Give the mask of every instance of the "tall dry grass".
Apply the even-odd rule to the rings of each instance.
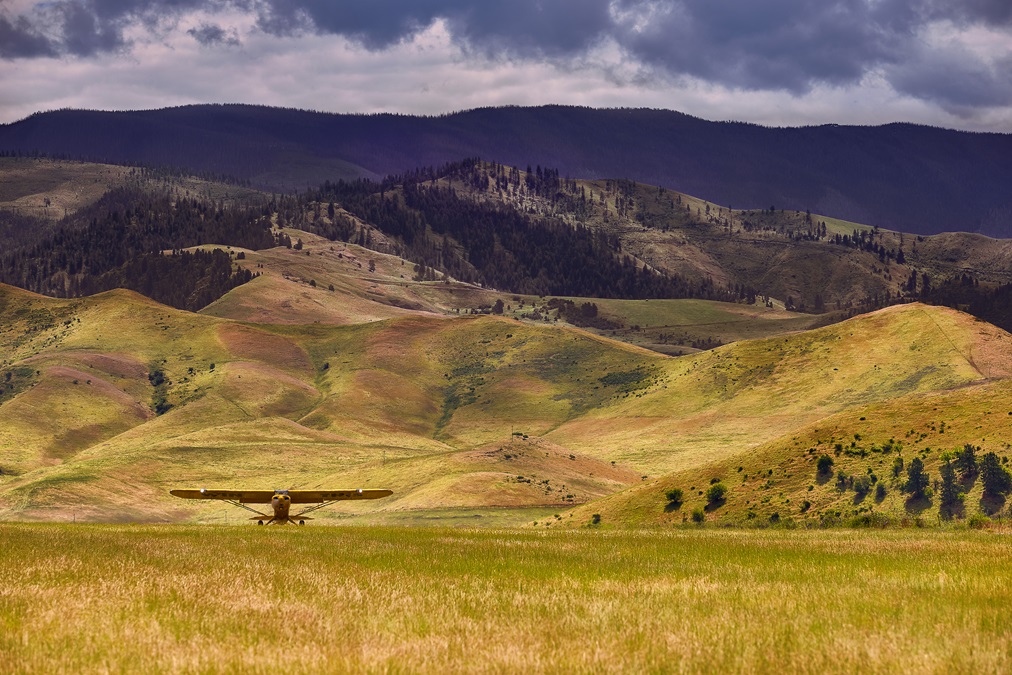
[[[1012,546],[1007,536],[976,532],[802,532],[798,531],[552,532],[384,528],[2,525],[0,529],[0,666],[4,672],[351,672],[1008,672],[1012,666],[1012,574],[1007,565]]]

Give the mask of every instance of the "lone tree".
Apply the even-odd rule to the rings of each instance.
[[[988,452],[982,456],[980,463],[980,476],[985,496],[995,497],[1009,492],[1012,487],[1012,476],[1002,465],[996,453]]]
[[[831,472],[834,462],[833,458],[826,454],[822,454],[817,461],[817,473],[820,475],[825,475]]]
[[[710,486],[705,493],[708,505],[715,506],[723,502],[727,493],[727,488],[722,483],[718,482]]]
[[[928,475],[924,472],[922,459],[918,458],[914,458],[910,463],[907,472],[908,479],[903,489],[916,498],[924,497],[930,481]]]

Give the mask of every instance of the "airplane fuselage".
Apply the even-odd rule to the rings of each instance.
[[[273,511],[273,518],[267,519],[267,524],[285,525],[286,524],[304,524],[304,518],[299,518],[298,522],[290,516],[291,498],[287,490],[277,490],[271,499],[271,504]],[[258,519],[258,524],[264,524],[264,519]]]

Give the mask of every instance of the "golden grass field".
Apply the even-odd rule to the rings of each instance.
[[[965,531],[789,531],[781,530],[557,531],[356,527],[287,528],[0,524],[0,659],[5,673],[114,672],[405,672],[737,672],[1002,673],[1012,668],[1012,632],[1006,611],[1012,599],[1009,534]]]

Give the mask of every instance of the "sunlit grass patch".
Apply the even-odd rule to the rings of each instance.
[[[11,672],[104,671],[108,670],[266,672],[283,663],[288,671],[391,671],[400,672],[571,671],[1002,672],[1012,666],[1012,629],[1005,615],[1012,591],[1012,575],[1006,565],[1012,540],[992,533],[719,531],[625,532],[591,530],[563,532],[386,528],[0,525],[0,659]]]

